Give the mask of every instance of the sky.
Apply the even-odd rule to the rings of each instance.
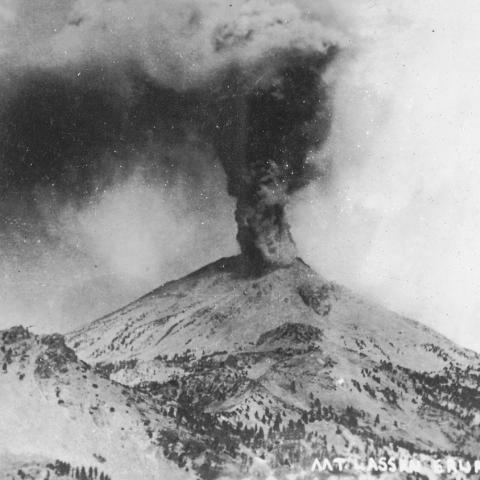
[[[151,28],[159,38],[138,33],[155,2],[143,2],[143,12],[125,7],[136,2],[113,2],[114,12],[101,10],[102,1],[0,1],[0,53],[5,59],[0,75],[4,87],[0,104],[3,126],[13,118],[28,126],[17,103],[12,110],[9,99],[24,71],[34,68],[73,69],[94,53],[116,63],[127,54],[141,61],[144,69],[160,85],[183,89],[202,81],[225,60],[201,49],[203,35],[220,22],[241,33],[255,17],[254,27],[261,32],[274,14],[286,17],[290,28],[262,36],[236,52],[238,62],[245,62],[271,47],[302,39],[303,18],[321,18],[309,33],[316,43],[328,38],[341,45],[341,53],[325,75],[330,86],[333,115],[331,132],[321,151],[312,152],[312,159],[325,174],[295,195],[287,213],[300,255],[320,273],[398,312],[424,322],[464,346],[480,350],[480,323],[476,315],[480,305],[480,197],[478,193],[480,137],[480,58],[477,53],[480,5],[470,0],[454,5],[447,0],[397,1],[344,0],[336,2],[300,0],[293,2],[248,2],[251,8],[233,13],[215,10],[215,1],[201,3],[202,28],[190,36],[179,32],[196,17],[183,18],[168,2],[162,2],[169,29]],[[164,136],[140,138],[141,122],[131,132],[132,151],[121,145],[120,161],[103,151],[73,152],[76,161],[89,161],[88,189],[72,193],[81,181],[76,173],[68,182],[54,176],[56,165],[48,167],[52,188],[36,180],[46,172],[37,169],[33,180],[9,183],[2,181],[2,225],[0,231],[0,327],[21,323],[42,331],[66,331],[106,313],[170,279],[176,278],[217,258],[239,252],[235,241],[234,202],[226,193],[226,178],[209,145],[193,134],[171,143]],[[131,99],[130,84],[108,69],[114,97]],[[98,33],[113,28],[114,42]],[[176,57],[178,51],[185,52],[186,61]],[[115,121],[99,115],[115,129]],[[150,45],[168,45],[158,51]],[[82,63],[81,76],[88,74]]]
[[[299,202],[298,208],[307,208],[306,221],[296,225],[296,238],[304,255],[317,269],[394,310],[419,320],[435,328],[461,344],[480,351],[480,326],[478,318],[480,285],[479,211],[480,197],[478,192],[480,139],[477,133],[480,126],[480,58],[477,53],[479,6],[470,0],[455,6],[449,2],[398,2],[402,7],[396,22],[392,16],[386,29],[381,18],[373,40],[340,74],[336,92],[336,119],[328,150],[335,159],[335,180],[326,189],[316,187]],[[372,23],[380,19],[374,18],[378,3],[371,2]]]

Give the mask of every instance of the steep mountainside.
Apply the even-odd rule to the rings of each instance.
[[[182,279],[167,284],[127,306],[68,335],[65,343],[61,336],[35,337],[20,327],[2,333],[1,359],[5,372],[0,377],[0,439],[11,438],[0,450],[9,454],[6,463],[18,474],[18,465],[38,470],[50,463],[50,475],[57,474],[65,461],[77,468],[97,468],[114,479],[181,478],[287,478],[318,478],[310,470],[314,460],[342,456],[367,462],[369,457],[409,458],[419,460],[418,471],[432,478],[428,465],[433,457],[455,456],[474,461],[480,453],[480,355],[457,346],[434,331],[366,301],[340,286],[325,281],[300,260],[287,268],[274,269],[254,278],[243,274],[240,257],[218,261]]]
[[[476,456],[480,445],[480,356],[457,346],[434,331],[364,300],[342,287],[325,281],[299,259],[289,268],[277,269],[256,278],[241,276],[241,258],[222,259],[178,281],[169,283],[122,309],[70,334],[68,342],[81,358],[110,378],[146,391],[161,404],[173,404],[171,414],[203,445],[200,450],[207,448],[213,436],[217,451],[223,451],[231,462],[247,470],[254,459],[263,458],[272,469],[292,463],[309,467],[313,458],[336,454],[345,456],[356,453],[363,457],[383,449],[430,453],[448,452]],[[161,440],[166,455],[175,460],[179,450],[193,459],[203,457],[197,452],[188,451],[188,441],[173,433],[168,441]],[[211,463],[224,462],[212,455]]]

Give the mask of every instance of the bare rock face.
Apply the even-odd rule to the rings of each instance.
[[[312,308],[316,313],[322,316],[328,315],[332,307],[332,302],[335,298],[336,289],[334,284],[327,283],[320,286],[307,283],[302,285],[298,288],[298,292],[305,304]]]
[[[42,346],[46,347],[36,360],[36,364],[35,373],[42,378],[48,378],[56,374],[67,373],[69,365],[78,361],[75,351],[66,345],[64,336],[57,334],[42,336],[41,341]]]

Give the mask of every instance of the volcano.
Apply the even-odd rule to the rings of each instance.
[[[272,268],[252,277],[240,256],[220,260],[178,280],[166,284],[121,309],[66,335],[36,336],[21,326],[1,332],[0,434],[3,478],[108,478],[118,479],[319,478],[314,463],[321,459],[354,458],[360,462],[381,458],[416,460],[417,475],[440,476],[428,467],[436,459],[462,459],[474,468],[480,445],[480,355],[459,346],[422,324],[393,313],[318,275],[299,258],[284,268]],[[379,472],[383,475],[402,479],[407,474]]]

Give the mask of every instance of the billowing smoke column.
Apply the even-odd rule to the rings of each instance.
[[[285,215],[285,208],[291,194],[312,179],[314,168],[306,163],[308,154],[318,148],[328,132],[331,117],[326,89],[321,76],[335,49],[331,48],[325,52],[306,52],[295,50],[284,52],[276,52],[274,62],[266,61],[269,68],[266,72],[260,63],[254,71],[261,81],[243,76],[236,68],[225,81],[223,97],[219,105],[220,111],[214,143],[228,176],[228,192],[237,199],[236,218],[238,229],[237,238],[243,254],[254,265],[258,267],[269,265],[288,265],[296,257],[296,250]]]
[[[55,190],[55,198],[74,196],[81,201],[90,200],[93,191],[102,190],[105,157],[125,163],[148,143],[167,150],[169,145],[186,143],[195,131],[214,146],[214,150],[226,173],[229,194],[236,198],[237,238],[245,258],[256,267],[288,265],[296,255],[285,211],[290,196],[313,177],[313,169],[307,162],[308,154],[318,148],[328,133],[330,112],[323,72],[341,43],[339,34],[323,24],[319,12],[301,8],[302,1],[281,2],[276,0],[209,1],[131,0],[120,1],[80,0],[74,3],[65,24],[54,36],[24,45],[20,57],[14,48],[5,59],[6,70],[10,69],[0,121],[2,140],[0,151],[4,182],[1,190],[36,191],[39,184]],[[157,155],[167,177],[174,168],[187,175],[194,171],[195,158],[177,163],[171,155]]]

